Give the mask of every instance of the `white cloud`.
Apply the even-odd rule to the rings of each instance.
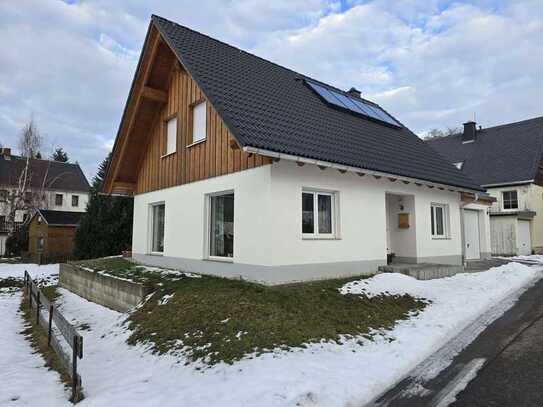
[[[21,0],[0,3],[0,125],[0,142],[13,145],[20,128],[32,113],[49,142],[61,145],[79,161],[90,178],[112,144],[151,14],[158,14],[345,89],[355,85],[367,97],[376,100],[418,134],[434,127],[456,126],[476,114],[479,121],[486,126],[543,114],[539,104],[543,67],[543,6],[540,1],[508,2],[501,0],[483,0],[476,2],[453,2],[442,0],[371,1],[281,0],[260,0],[154,1],[150,9],[148,1],[89,0],[70,4],[59,1]]]

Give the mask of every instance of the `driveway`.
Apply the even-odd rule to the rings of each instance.
[[[453,359],[453,362],[433,379],[421,382],[420,378],[412,377],[406,379],[375,402],[377,406],[434,406],[438,407],[453,406],[543,406],[543,278],[521,296],[514,306],[491,324],[469,345]]]

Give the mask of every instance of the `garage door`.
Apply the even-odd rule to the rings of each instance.
[[[518,253],[521,255],[531,255],[531,248],[530,225],[530,221],[520,220],[518,222]]]
[[[466,259],[480,259],[480,249],[479,230],[478,211],[470,210],[464,210],[464,231],[465,251]]]

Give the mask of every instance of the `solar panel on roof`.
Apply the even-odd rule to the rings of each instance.
[[[377,106],[371,105],[360,99],[352,97],[334,90],[325,88],[325,87],[312,82],[306,81],[307,84],[323,99],[328,103],[348,110],[397,127],[401,127],[401,125],[389,115]]]

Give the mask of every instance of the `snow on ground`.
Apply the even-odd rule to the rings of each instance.
[[[28,271],[32,278],[43,282],[47,284],[55,284],[58,280],[59,267],[58,264],[38,266],[35,264],[0,264],[0,279],[11,277],[23,280],[25,270]]]
[[[301,351],[271,353],[238,362],[231,366],[223,364],[199,371],[192,365],[184,366],[184,360],[172,355],[155,356],[144,346],[129,346],[125,343],[129,333],[123,323],[127,316],[85,300],[61,288],[60,307],[65,316],[77,324],[88,324],[89,329],[81,331],[85,343],[84,356],[79,365],[86,397],[79,406],[176,406],[180,405],[201,406],[359,406],[372,399],[401,378],[476,319],[480,315],[505,299],[517,295],[543,275],[543,269],[513,263],[484,273],[461,274],[441,280],[420,281],[398,274],[383,274],[343,286],[343,292],[377,294],[385,292],[404,293],[424,297],[432,301],[424,311],[406,321],[401,321],[392,331],[376,336],[373,342],[363,338],[364,346],[357,345],[358,337],[348,341],[341,345],[329,343],[314,344]]]
[[[433,300],[425,311],[407,321],[400,322],[394,330],[376,338],[374,342],[364,340],[365,346],[356,345],[356,338],[341,345],[326,343],[311,345],[305,350],[269,354],[236,363],[232,366],[220,365],[200,371],[171,355],[159,357],[151,354],[142,346],[130,347],[124,342],[129,335],[122,323],[126,316],[86,301],[67,291],[62,289],[62,308],[65,315],[77,318],[77,323],[88,323],[91,331],[84,331],[85,343],[85,357],[80,363],[86,397],[81,406],[117,405],[172,406],[181,404],[195,406],[335,406],[360,405],[370,400],[403,376],[439,348],[482,313],[542,275],[541,271],[518,264],[511,264],[483,273],[463,274],[442,280],[420,281],[398,274],[382,274],[369,279],[347,285],[344,290],[377,294],[386,290],[397,293],[405,292]]]
[[[517,256],[508,258],[506,257],[501,257],[504,259],[513,261],[517,261],[526,263],[537,264],[543,264],[543,255],[521,255]]]
[[[43,407],[56,406],[70,406],[68,399],[69,395],[65,391],[58,374],[45,367],[43,358],[32,349],[29,343],[20,332],[24,330],[24,321],[19,312],[19,308],[21,301],[21,290],[0,289],[0,347],[1,351],[0,364],[0,406],[39,406]],[[0,279],[10,277],[23,278],[25,269],[30,271],[33,276],[43,278],[58,273],[58,266],[50,266],[38,267],[34,265],[26,265],[0,264]]]

